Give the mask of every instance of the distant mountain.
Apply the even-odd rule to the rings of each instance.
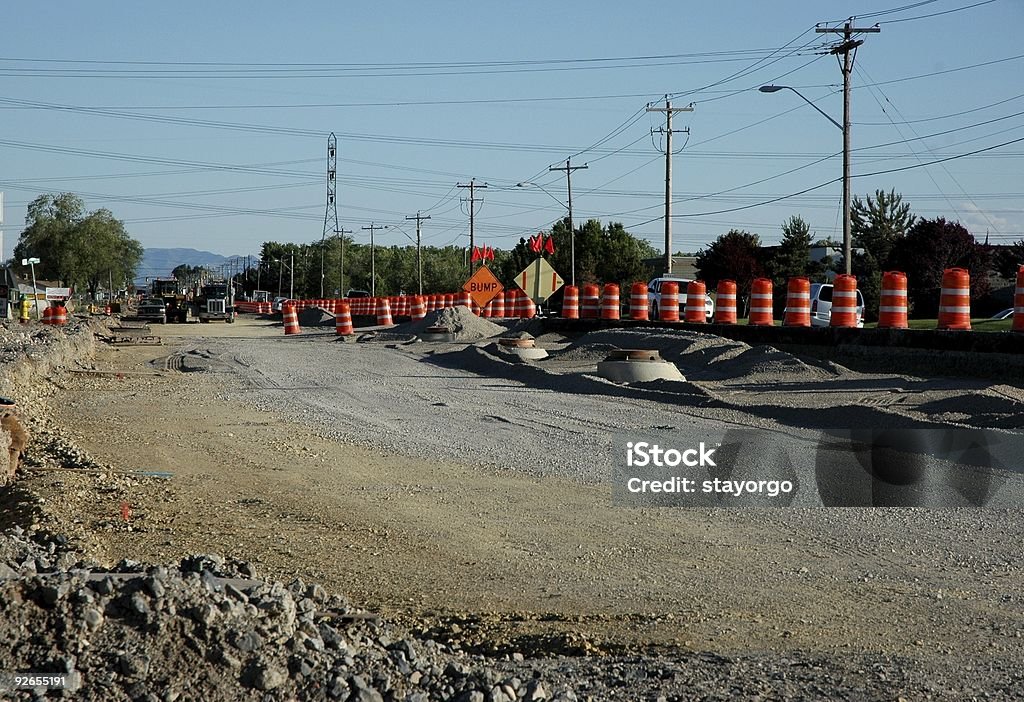
[[[145,283],[146,278],[164,277],[170,276],[173,269],[182,264],[214,268],[239,257],[231,257],[204,251],[188,248],[146,248],[136,279],[136,283]]]

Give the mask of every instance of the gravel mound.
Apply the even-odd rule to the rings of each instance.
[[[309,307],[298,313],[298,320],[300,327],[327,326],[334,326],[336,323],[334,315],[319,307]]]
[[[508,331],[505,327],[476,316],[469,308],[462,306],[457,306],[429,312],[423,320],[414,320],[399,325],[388,331],[393,334],[404,334],[417,335],[425,332],[428,327],[440,325],[455,335],[455,341],[472,342],[500,335]]]

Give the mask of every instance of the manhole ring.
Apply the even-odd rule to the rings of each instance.
[[[498,340],[500,346],[511,348],[535,348],[535,339],[502,338]]]
[[[611,352],[606,360],[611,361],[620,361],[624,360],[633,361],[662,361],[659,352],[655,350],[627,349],[619,349]]]

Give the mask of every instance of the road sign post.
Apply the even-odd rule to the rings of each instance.
[[[551,266],[546,259],[539,257],[516,276],[516,282],[521,289],[538,304],[545,301],[559,289],[564,284],[564,280]]]

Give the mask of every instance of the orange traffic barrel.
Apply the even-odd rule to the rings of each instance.
[[[658,311],[658,316],[659,320],[669,322],[679,322],[679,287],[677,282],[662,282],[660,290],[660,299]]]
[[[479,316],[483,318],[488,318],[492,317],[493,309],[493,297],[480,311]]]
[[[336,335],[343,336],[352,335],[354,331],[350,307],[344,303],[339,303],[337,306],[338,311],[336,314]]]
[[[579,302],[579,289],[577,286],[565,285],[562,306],[562,317],[568,319],[578,319],[580,315]]]
[[[491,316],[494,318],[501,318],[505,317],[505,292],[499,292],[493,299],[491,304],[492,308]]]
[[[65,307],[61,305],[56,305],[53,309],[51,320],[52,325],[62,326],[67,324],[67,311]]]
[[[285,304],[282,308],[282,312],[285,335],[299,334],[302,330],[299,326],[295,305],[291,304]]]
[[[938,317],[938,329],[970,330],[970,277],[968,271],[960,268],[951,268],[944,271],[942,279]]]
[[[112,315],[112,309],[110,305],[106,305],[104,308],[104,314],[108,316]]]
[[[462,291],[456,294],[455,304],[458,306],[463,306],[471,309],[472,303],[472,299],[469,292],[465,291]]]
[[[789,279],[787,287],[787,299],[783,322],[783,326],[794,327],[810,327],[810,280],[803,277],[794,277]]]
[[[426,315],[426,305],[424,296],[420,295],[415,295],[412,299],[410,314],[413,320],[423,319]]]
[[[450,308],[455,306],[455,295],[451,293],[444,295],[444,307]]]
[[[581,299],[581,317],[587,319],[599,318],[599,302],[601,289],[598,285],[589,283],[583,285]]]
[[[706,284],[702,281],[689,281],[687,287],[686,300],[684,310],[684,320],[689,323],[707,323],[706,304]]]
[[[649,310],[648,287],[645,283],[640,282],[636,282],[631,285],[630,292],[630,298],[629,313],[630,319],[642,321],[647,321],[649,318]]]
[[[530,296],[523,291],[519,291],[517,294],[517,299],[518,317],[524,319],[531,319],[536,316],[536,305]]]
[[[1015,291],[1012,330],[1016,332],[1024,332],[1024,266],[1020,266],[1017,273]]]
[[[53,323],[52,318],[54,312],[53,308],[48,306],[48,307],[43,308],[42,313],[41,324],[51,325]]]
[[[724,324],[735,324],[737,321],[737,310],[736,306],[737,298],[737,287],[734,280],[720,280],[716,289],[716,305],[714,317],[715,323]]]
[[[387,297],[383,297],[378,300],[376,311],[376,322],[378,326],[394,326],[389,301]]]
[[[773,308],[773,285],[771,280],[766,278],[756,278],[752,283],[748,324],[752,326],[770,326],[774,325]]]
[[[878,328],[893,328],[904,329],[908,328],[908,311],[907,278],[903,272],[891,271],[883,274],[881,285]]]
[[[620,317],[620,289],[618,285],[613,283],[604,284],[600,304],[600,319],[618,320]]]
[[[830,327],[856,327],[858,322],[857,279],[854,275],[839,274],[834,278],[831,304]]]

